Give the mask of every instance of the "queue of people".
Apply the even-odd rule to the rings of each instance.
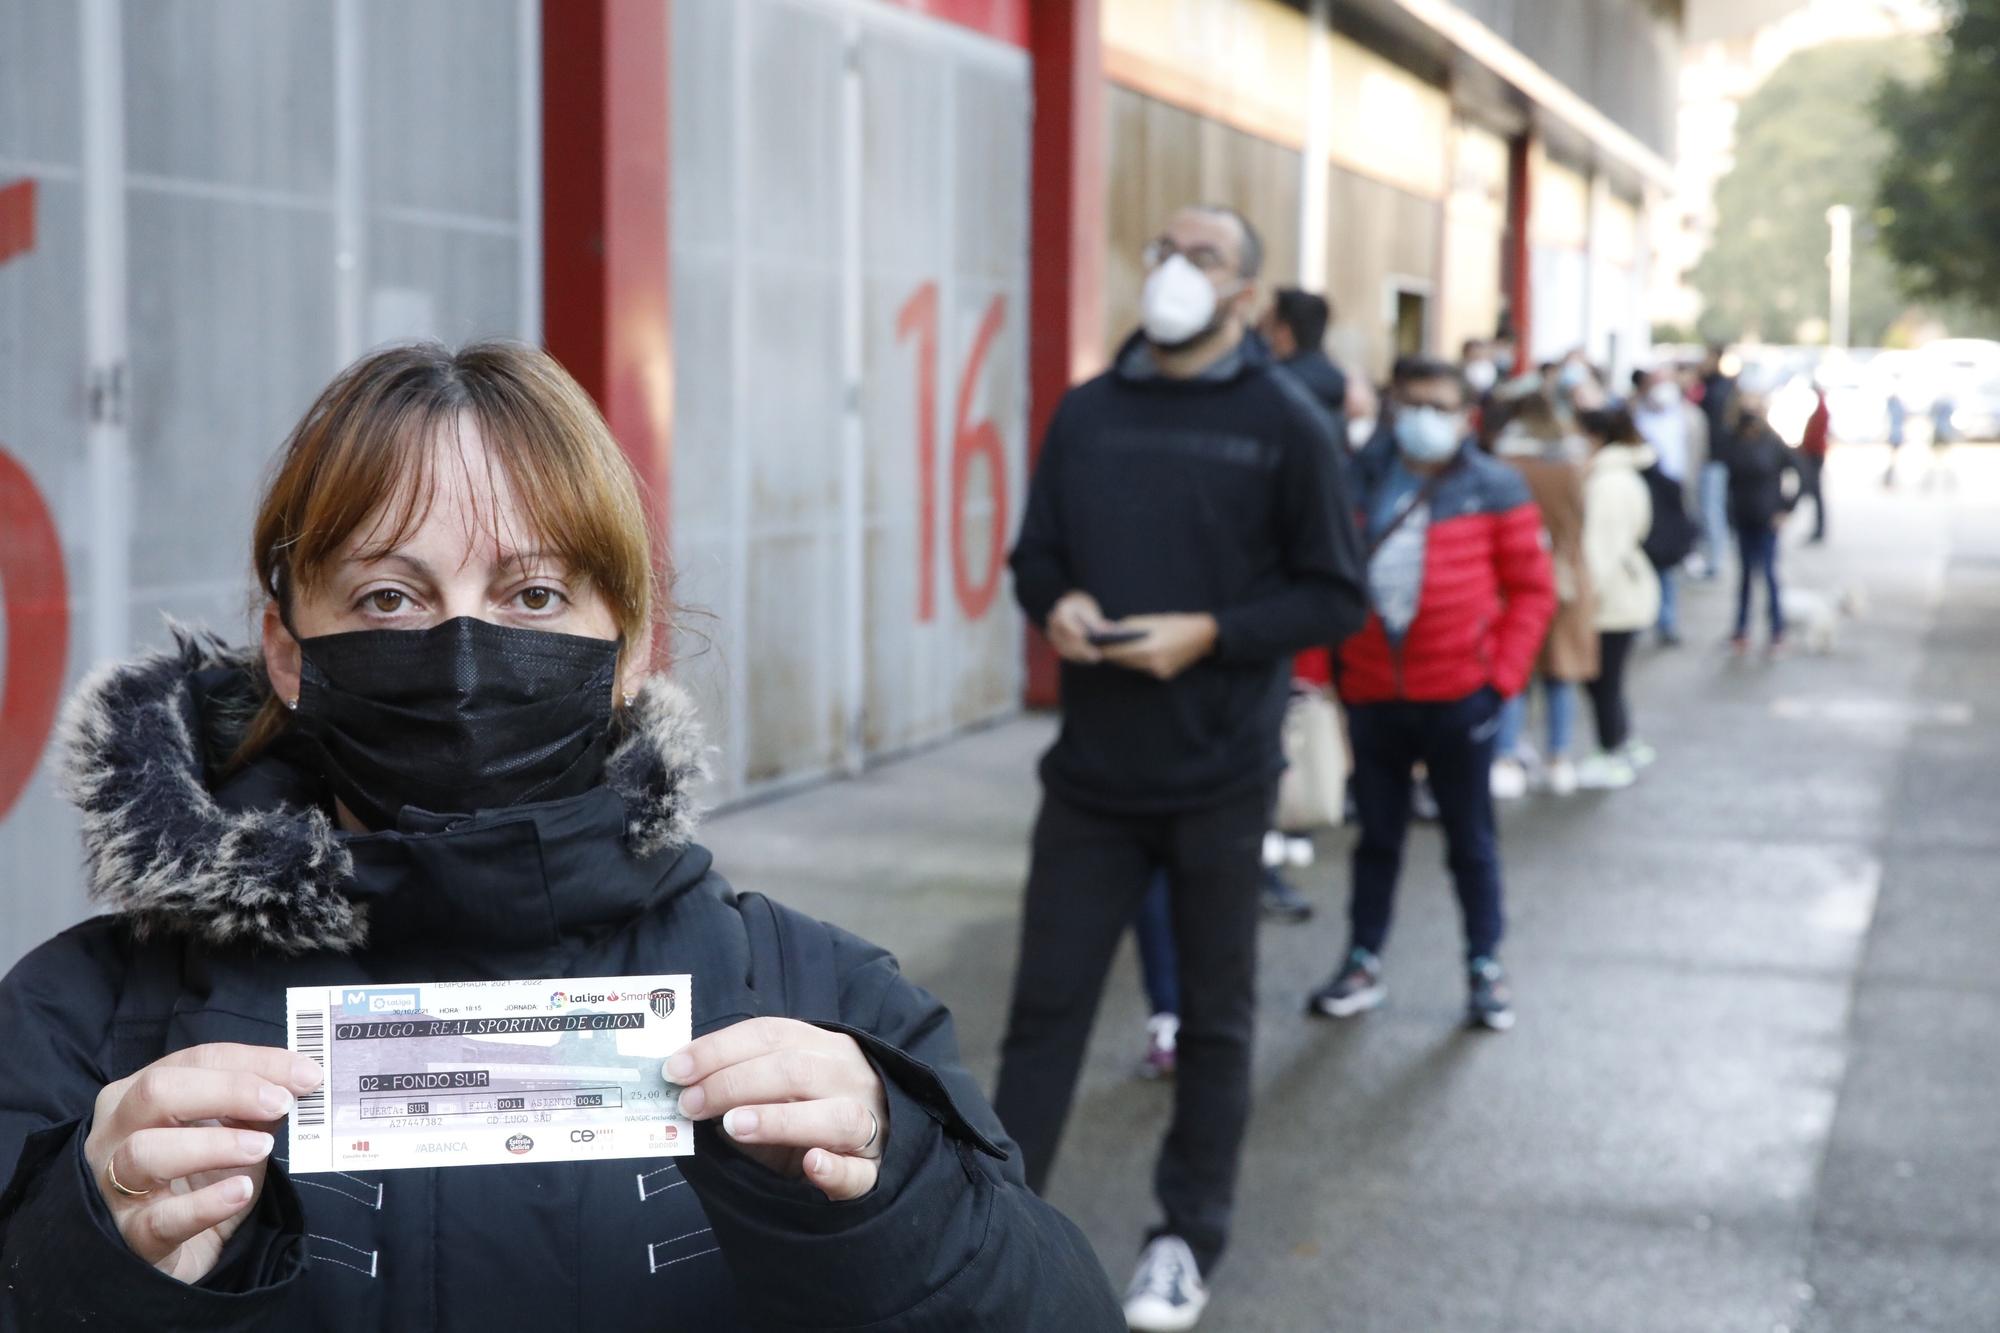
[[[1173,216],[1148,251],[1141,323],[1106,374],[1070,392],[1049,427],[1013,562],[1019,599],[1063,660],[1063,728],[1042,764],[1043,802],[1033,835],[1016,973],[995,1103],[1038,1190],[1050,1179],[1105,977],[1123,930],[1135,924],[1150,1007],[1144,1072],[1175,1079],[1174,1110],[1154,1179],[1160,1210],[1125,1296],[1130,1329],[1194,1328],[1227,1241],[1249,1097],[1260,876],[1267,915],[1304,920],[1261,852],[1269,832],[1289,678],[1320,663],[1344,710],[1356,824],[1343,947],[1330,977],[1307,998],[1309,1016],[1351,1020],[1386,1002],[1385,951],[1409,823],[1422,816],[1441,823],[1463,928],[1467,1023],[1496,1032],[1514,1026],[1511,984],[1500,956],[1507,914],[1495,798],[1628,788],[1658,755],[1634,730],[1627,679],[1641,642],[1679,644],[1678,575],[1719,569],[1725,532],[1739,556],[1745,605],[1754,573],[1776,591],[1775,527],[1798,494],[1782,480],[1792,458],[1763,421],[1761,402],[1726,378],[1661,367],[1616,396],[1579,352],[1520,376],[1508,341],[1468,343],[1463,364],[1402,358],[1384,395],[1324,356],[1327,302],[1297,289],[1276,292],[1253,329],[1261,251],[1254,227],[1233,209],[1194,207]],[[1578,695],[1589,698],[1596,745],[1578,753]],[[1541,749],[1527,743],[1530,697],[1542,700]]]
[[[369,354],[330,383],[285,444],[248,541],[262,605],[260,642],[244,648],[197,636],[88,680],[65,718],[69,775],[102,916],[43,944],[0,984],[0,1161],[15,1162],[0,1208],[0,1326],[383,1327],[448,1286],[465,1321],[558,1328],[634,1322],[663,1307],[711,1326],[1186,1330],[1198,1324],[1230,1236],[1252,1095],[1259,915],[1309,916],[1266,860],[1296,662],[1317,652],[1345,709],[1356,837],[1343,943],[1306,1013],[1346,1021],[1386,1002],[1385,955],[1410,822],[1427,811],[1441,823],[1462,921],[1466,1022],[1499,1033],[1514,1026],[1497,797],[1630,786],[1653,752],[1633,735],[1625,677],[1642,634],[1675,642],[1674,574],[1696,543],[1684,506],[1717,498],[1742,560],[1736,645],[1745,647],[1753,581],[1767,585],[1773,648],[1784,642],[1775,532],[1799,494],[1797,462],[1762,420],[1759,400],[1710,375],[1698,410],[1672,374],[1647,374],[1618,402],[1579,354],[1518,377],[1506,338],[1467,346],[1464,364],[1406,357],[1383,396],[1325,356],[1326,300],[1294,289],[1264,301],[1259,233],[1229,207],[1179,210],[1146,250],[1141,321],[1104,374],[1069,391],[1049,424],[1011,563],[1019,603],[1062,659],[1063,727],[1044,761],[1001,1064],[990,1104],[960,1062],[947,1011],[868,942],[728,886],[693,839],[702,743],[689,699],[650,667],[663,604],[636,480],[589,398],[544,352],[508,343],[393,347]],[[665,973],[695,976],[693,1042],[663,1063],[697,1150],[638,1180],[619,1163],[551,1162],[480,1174],[413,1168],[358,1214],[352,1192],[293,1177],[276,1135],[324,1074],[286,1050],[288,985]],[[1154,1181],[1159,1210],[1120,1303],[1076,1226],[1044,1202],[1114,949],[1136,922],[1153,998],[1148,1067],[1176,1077]],[[1590,698],[1598,748],[1575,758],[1577,694]],[[1540,758],[1525,743],[1531,689],[1545,707]]]

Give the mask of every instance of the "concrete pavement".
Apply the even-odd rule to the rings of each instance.
[[[1939,1333],[2000,1328],[2000,1063],[1990,1058],[2000,1021],[2000,873],[2000,474],[2000,454],[1961,449],[1957,490],[1882,492],[1876,451],[1851,447],[1834,460],[1832,543],[1786,550],[1788,577],[1821,590],[1863,589],[1869,605],[1831,657],[1737,664],[1720,651],[1729,596],[1721,585],[1690,585],[1683,598],[1688,647],[1642,655],[1634,685],[1637,725],[1663,757],[1631,792],[1512,805],[1503,817],[1520,1028],[1504,1038],[1463,1033],[1457,920],[1433,832],[1414,839],[1388,959],[1389,1006],[1343,1026],[1303,1018],[1300,1004],[1340,950],[1347,834],[1330,835],[1299,883],[1322,909],[1310,925],[1265,927],[1254,1118],[1234,1239],[1206,1326],[1222,1330],[1577,1333]],[[720,816],[705,834],[726,874],[889,945],[913,977],[952,1003],[968,1062],[990,1082],[1011,972],[1036,756],[1053,732],[1047,719],[1024,719],[827,787]],[[1144,1014],[1129,947],[1113,974],[1051,1197],[1082,1224],[1121,1285],[1153,1213],[1148,1182],[1171,1091],[1132,1079]]]

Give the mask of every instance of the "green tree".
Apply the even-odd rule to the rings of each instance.
[[[1875,109],[1895,149],[1881,166],[1877,204],[1885,249],[1914,293],[1937,301],[1963,303],[1989,312],[2000,311],[2000,0],[1953,0],[1940,59],[1930,77],[1918,84],[1887,84],[1876,97]]]
[[[1934,62],[1931,43],[1921,37],[1831,43],[1799,52],[1785,61],[1741,107],[1737,123],[1734,166],[1717,185],[1717,237],[1690,277],[1705,304],[1699,331],[1710,340],[1734,340],[1751,334],[1769,341],[1792,341],[1804,323],[1829,319],[1827,208],[1838,203],[1854,207],[1857,217],[1851,288],[1851,340],[1857,345],[1877,344],[1908,303],[1871,217],[1878,175],[1890,151],[1890,137],[1871,111],[1876,90],[1927,76]]]

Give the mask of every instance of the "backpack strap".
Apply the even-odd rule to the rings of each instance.
[[[737,907],[745,925],[749,941],[752,989],[768,994],[783,1015],[808,1022],[839,1022],[838,984],[831,933],[822,922],[779,904],[761,893],[745,892],[737,895]]]

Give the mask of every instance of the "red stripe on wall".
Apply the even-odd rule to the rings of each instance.
[[[673,371],[669,270],[669,7],[661,0],[564,0],[543,6],[543,255],[545,344],[599,404],[614,435],[643,481],[661,566],[665,567],[672,465]],[[657,641],[654,656],[662,661],[669,645]]]
[[[1030,369],[1030,447],[1032,464],[1057,405],[1071,384],[1094,373],[1101,365],[1106,195],[1104,148],[1104,84],[1098,0],[1038,0],[1031,13],[1034,100],[1032,190]],[[1030,632],[1027,703],[1045,707],[1058,702],[1057,658],[1038,632]]]
[[[0,188],[0,264],[35,248],[35,211],[36,185],[32,178],[18,180]]]
[[[1531,221],[1532,181],[1531,177],[1532,137],[1524,133],[1510,142],[1510,188],[1509,192],[1512,288],[1508,295],[1516,358],[1513,374],[1523,374],[1534,367],[1532,340]]]
[[[0,448],[0,597],[4,597],[5,659],[0,668],[0,818],[4,818],[28,784],[52,728],[62,688],[68,644],[68,594],[62,551],[51,511],[23,466]]]
[[[1031,37],[1030,0],[885,0],[889,4],[952,23],[1019,47],[1029,48]]]

